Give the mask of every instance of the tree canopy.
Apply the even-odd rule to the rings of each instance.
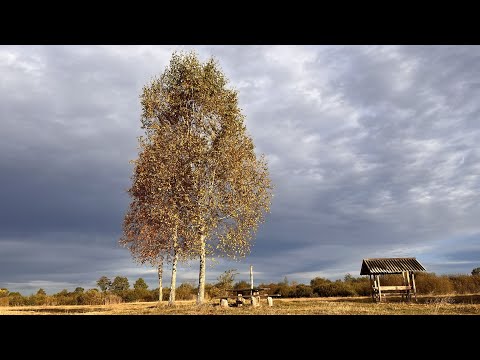
[[[129,283],[128,279],[125,277],[120,276],[116,276],[113,281],[110,288],[114,292],[118,292],[126,290],[128,290],[130,286]]]
[[[103,276],[97,280],[97,285],[101,290],[101,291],[105,292],[110,288],[111,284],[111,282],[109,278],[105,276]]]
[[[143,278],[138,278],[134,284],[134,289],[137,290],[145,290],[149,287],[148,286],[144,280]]]

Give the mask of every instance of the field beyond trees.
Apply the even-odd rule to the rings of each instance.
[[[194,300],[186,301],[177,301],[176,305],[170,306],[165,302],[143,302],[106,305],[48,306],[30,306],[0,307],[0,315],[63,315],[67,314],[104,315],[470,315],[480,315],[480,295],[428,296],[419,296],[418,302],[404,303],[393,298],[384,303],[373,303],[370,297],[328,298],[275,299],[273,307],[268,307],[264,299],[259,307],[254,308],[249,305],[238,307],[221,308],[215,300],[200,306],[196,305]]]

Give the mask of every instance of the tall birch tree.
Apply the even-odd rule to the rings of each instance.
[[[227,79],[213,58],[202,64],[194,53],[182,54],[175,53],[163,74],[144,88],[141,98],[143,111],[142,124],[149,137],[164,137],[163,131],[167,130],[167,135],[174,134],[172,138],[174,150],[169,157],[176,157],[178,162],[174,170],[174,177],[177,182],[177,199],[183,201],[182,206],[175,206],[182,218],[176,229],[182,232],[183,243],[189,254],[198,257],[200,261],[197,303],[201,305],[204,301],[207,256],[228,256],[234,258],[244,257],[250,250],[251,242],[258,227],[269,210],[272,196],[272,187],[265,158],[256,154],[252,138],[247,134],[243,115],[238,105],[238,92],[227,87]]]

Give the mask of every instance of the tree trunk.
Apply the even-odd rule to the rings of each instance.
[[[173,244],[174,254],[172,264],[172,270],[171,283],[169,301],[169,305],[174,305],[175,303],[176,282],[177,266],[178,259],[177,244],[177,233],[176,230],[174,236],[173,240]]]
[[[201,246],[200,251],[200,260],[199,281],[199,285],[197,299],[197,304],[200,305],[204,303],[205,284],[206,264],[206,243],[205,245],[206,236],[201,234],[200,241]]]
[[[163,257],[160,257],[158,267],[158,271],[159,289],[159,302],[162,302],[163,300],[163,290],[162,286],[163,278]]]

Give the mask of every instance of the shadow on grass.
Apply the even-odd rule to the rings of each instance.
[[[434,303],[441,302],[445,302],[459,304],[480,304],[480,294],[472,294],[468,295],[448,295],[426,296],[417,296],[417,303],[422,304]],[[366,303],[371,303],[373,302],[371,297],[353,298],[346,297],[344,298],[337,298],[330,300],[333,302],[343,302]],[[400,296],[387,296],[387,302],[392,303],[398,302],[399,303],[404,302]],[[416,303],[413,297],[412,299],[412,303]]]

